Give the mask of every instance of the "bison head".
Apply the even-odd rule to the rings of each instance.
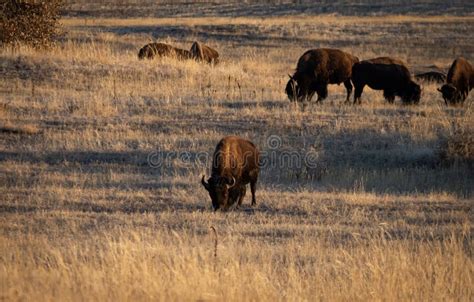
[[[229,198],[230,193],[230,189],[235,186],[236,182],[235,177],[219,177],[211,176],[206,183],[205,177],[203,174],[201,182],[204,187],[208,192],[211,198],[212,204],[214,210],[218,210],[220,208],[227,210],[231,206],[234,201],[232,198]]]
[[[445,84],[440,88],[442,89],[438,88],[438,90],[442,95],[446,105],[448,105],[448,103],[455,104],[460,101],[462,100],[462,95],[460,92],[454,85],[450,84]]]
[[[141,48],[143,49],[140,49],[138,54],[138,58],[141,60],[145,58],[145,48]]]
[[[156,46],[152,44],[147,44],[139,50],[138,57],[140,60],[145,59],[153,59],[157,52]]]
[[[141,60],[145,59],[149,59],[153,58],[154,54],[154,53],[150,46],[147,45],[145,46],[139,50],[138,57]]]
[[[310,101],[314,94],[317,88],[311,78],[299,75],[297,80],[294,76],[289,75],[290,79],[286,86],[285,91],[291,103],[295,101],[299,102]]]
[[[416,83],[412,81],[408,84],[405,93],[402,98],[402,101],[406,103],[411,103],[418,104],[420,100],[421,96],[421,86]]]
[[[290,79],[287,84],[286,87],[285,91],[290,101],[290,102],[299,101],[300,101],[301,97],[300,94],[300,90],[297,82],[295,78],[290,75],[289,74]]]

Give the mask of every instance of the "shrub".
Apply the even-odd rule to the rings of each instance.
[[[50,47],[53,42],[54,36],[58,33],[59,27],[58,20],[63,0],[36,1],[4,0],[1,5],[0,39],[2,46],[9,45],[16,45],[20,43],[26,44],[38,48]]]

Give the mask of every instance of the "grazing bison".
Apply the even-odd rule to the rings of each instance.
[[[347,95],[346,102],[349,101],[350,95],[352,91],[352,85],[350,80],[353,64],[359,61],[357,57],[337,49],[313,49],[305,52],[298,61],[296,71],[287,83],[285,91],[290,101],[310,101],[316,91],[318,97],[317,102],[321,101],[327,97],[328,92],[327,88],[328,84],[338,84],[343,83],[347,91]]]
[[[449,70],[446,83],[437,91],[441,92],[446,105],[451,104],[453,105],[460,104],[462,105],[467,97],[469,92],[474,86],[474,70],[472,66],[469,61],[462,57],[458,57],[452,64]]]
[[[214,49],[201,43],[196,41],[192,45],[190,52],[193,58],[199,61],[204,61],[210,64],[217,64],[219,61],[219,53]]]
[[[140,59],[152,59],[157,56],[159,57],[170,56],[176,57],[178,59],[183,60],[193,58],[190,52],[186,50],[177,48],[167,44],[161,43],[151,43],[144,46],[139,50],[138,57]]]
[[[382,64],[396,64],[405,66],[406,64],[401,60],[396,58],[388,57],[378,57],[365,61],[369,61],[373,63]]]
[[[415,79],[422,81],[432,82],[443,83],[446,81],[446,74],[436,71],[429,71],[431,72],[420,73],[415,75]]]
[[[210,177],[206,183],[204,174],[202,177],[201,182],[205,189],[209,192],[214,210],[221,209],[226,210],[237,201],[240,206],[246,193],[246,185],[250,183],[252,198],[252,205],[256,205],[256,196],[255,198],[256,185],[259,172],[259,152],[253,143],[247,140],[234,136],[226,136],[217,145],[213,157],[212,171]]]
[[[418,103],[421,96],[421,87],[412,80],[409,70],[403,64],[393,63],[375,63],[380,62],[378,57],[376,60],[367,60],[354,64],[352,71],[352,81],[355,87],[354,98],[354,103],[359,103],[364,86],[366,85],[375,90],[383,90],[385,99],[391,103],[394,102],[395,96],[399,96],[404,103]],[[388,57],[385,62],[390,62]],[[397,61],[395,58],[393,62]]]

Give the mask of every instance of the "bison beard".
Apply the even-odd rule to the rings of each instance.
[[[222,209],[227,210],[231,206],[237,202],[238,206],[241,205],[246,193],[246,185],[250,183],[252,198],[252,205],[256,205],[256,200],[255,193],[259,170],[259,152],[253,143],[238,137],[233,136],[229,136],[222,139],[217,145],[214,153],[211,176],[206,183],[204,174],[200,182],[208,192],[210,196],[214,210]]]
[[[285,90],[288,97],[291,102],[296,101],[302,102],[311,100],[314,94],[318,94],[317,102],[320,102],[326,98],[328,94],[327,84],[337,84],[344,83],[347,93],[346,102],[348,102],[352,91],[352,85],[350,79],[351,78],[352,66],[355,62],[358,62],[358,58],[337,49],[313,49],[306,52],[301,56],[298,62],[296,71],[292,77],[290,74],[290,79],[287,84]]]
[[[361,103],[360,99],[365,85],[366,85],[375,90],[383,90],[384,97],[388,102],[393,103],[396,96],[400,96],[404,103],[419,103],[421,95],[421,87],[413,81],[412,82],[410,73],[404,65],[396,64],[373,63],[371,59],[354,64],[352,71],[352,80],[355,88],[354,97],[354,103]]]
[[[438,89],[442,95],[446,105],[450,104],[452,105],[463,104],[468,95],[470,90],[474,87],[474,70],[472,66],[469,61],[461,57],[454,60],[454,61],[449,70],[446,84],[439,88]]]
[[[438,91],[442,94],[445,104],[447,105],[451,104],[452,105],[462,104],[464,100],[464,98],[460,90],[457,89],[454,85],[450,84],[445,84],[440,88],[438,88]]]

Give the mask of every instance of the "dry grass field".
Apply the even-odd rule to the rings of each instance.
[[[474,62],[474,16],[318,16],[161,18],[157,19],[63,18],[65,34],[54,49],[42,52],[26,48],[0,50],[0,301],[303,301],[308,300],[341,301],[474,301],[473,227],[474,175],[474,99],[471,94],[463,108],[446,108],[435,84],[423,83],[423,98],[418,106],[385,103],[381,92],[365,89],[360,106],[344,105],[345,87],[330,85],[329,97],[322,105],[310,104],[304,109],[288,102],[283,89],[301,54],[307,49],[321,47],[341,48],[363,59],[384,55],[396,56],[406,61],[413,72],[435,69],[446,70],[458,54]],[[246,196],[243,207],[227,212],[212,212],[209,196],[200,184],[200,175],[209,173],[210,155],[219,139],[230,134],[252,139],[265,155],[255,207],[250,207],[250,196]],[[216,67],[168,58],[140,62],[137,57],[138,48],[152,41],[163,41],[188,49],[196,39],[220,50],[222,61]],[[217,230],[217,248],[211,226]]]

